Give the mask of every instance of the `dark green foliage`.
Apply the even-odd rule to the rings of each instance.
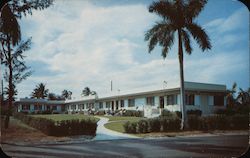
[[[187,115],[192,115],[201,116],[202,115],[202,111],[200,110],[187,110]]]
[[[200,130],[204,131],[215,130],[243,130],[248,129],[249,120],[249,116],[245,115],[241,115],[239,114],[237,115],[231,116],[221,115],[205,116],[203,117],[195,115],[188,115],[189,130]],[[164,132],[179,131],[180,129],[180,122],[181,122],[180,118],[174,117],[162,117],[158,118],[144,119],[137,122],[126,122],[124,125],[124,129],[126,133],[138,133],[157,132]]]
[[[128,122],[130,121],[126,122],[123,126],[125,130],[126,133],[136,133],[136,131],[137,123],[135,122]]]
[[[95,135],[96,133],[97,124],[96,121],[90,119],[84,120],[78,120],[80,119],[74,120],[70,120],[56,121],[56,122],[52,120],[44,118],[38,118],[22,114],[23,113],[17,113],[13,116],[16,118],[29,125],[30,126],[39,130],[47,135],[54,136],[60,136],[79,135]]]
[[[147,120],[140,120],[137,124],[137,129],[138,133],[147,133],[148,131],[149,125],[149,121]]]
[[[239,106],[229,107],[225,108],[227,109],[220,109],[216,111],[216,114],[223,114],[229,116],[235,115],[236,114],[249,115],[249,106],[237,105]]]
[[[163,118],[161,119],[162,131],[166,132],[171,131],[176,131],[180,130],[180,124],[181,120],[178,118]]]
[[[164,109],[161,114],[161,116],[166,117],[175,117],[177,115],[175,113]]]
[[[149,126],[149,132],[160,132],[161,128],[161,124],[160,119],[150,119],[148,120]]]
[[[182,117],[182,113],[179,111],[175,111],[175,112],[179,119],[180,118]]]
[[[144,115],[143,111],[131,110],[126,110],[123,115],[123,116],[127,116],[138,117],[143,117]]]

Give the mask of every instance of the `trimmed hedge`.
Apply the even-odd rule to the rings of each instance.
[[[152,132],[169,131],[176,131],[180,129],[180,119],[178,118],[174,118],[162,117],[160,118],[144,119],[137,122],[129,122],[129,121],[124,124],[124,129],[126,133],[145,133]]]
[[[249,125],[249,116],[245,115],[232,115],[234,116],[218,115],[202,117],[193,115],[189,115],[191,116],[188,116],[188,121],[189,129],[194,130],[234,130],[247,129],[249,128],[248,123]]]
[[[192,115],[201,116],[202,115],[202,111],[200,110],[187,110],[187,115]]]
[[[144,115],[143,111],[131,110],[126,110],[123,114],[123,116],[127,116],[138,117],[143,117]]]
[[[52,136],[61,136],[80,135],[95,135],[96,133],[97,124],[96,121],[90,119],[84,120],[85,119],[81,120],[77,119],[78,120],[72,120],[54,121],[49,119],[43,118],[38,118],[22,114],[23,113],[17,113],[13,116],[16,118],[20,120],[30,126],[39,130],[47,135]]]
[[[204,131],[213,130],[237,130],[248,129],[249,120],[249,116],[243,115],[236,115],[232,116],[220,115],[209,116],[203,117],[195,115],[188,115],[188,121],[189,129],[187,130],[200,130]],[[126,122],[124,125],[124,129],[126,133],[138,133],[159,132],[165,132],[176,131],[180,131],[180,127],[181,119],[177,117],[158,117],[160,118],[144,119],[137,122]]]

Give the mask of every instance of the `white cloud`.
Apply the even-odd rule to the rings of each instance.
[[[34,12],[34,14],[22,20],[22,25],[24,36],[32,36],[33,45],[31,50],[27,54],[27,59],[33,62],[37,62],[41,61],[47,64],[46,68],[51,71],[56,73],[53,77],[45,74],[38,76],[34,75],[19,85],[20,98],[29,95],[36,84],[43,81],[52,92],[59,93],[64,89],[68,89],[72,91],[74,96],[78,97],[85,86],[89,86],[92,90],[96,90],[101,95],[107,94],[110,90],[110,80],[113,80],[114,91],[121,90],[121,92],[132,91],[136,89],[153,89],[162,88],[164,80],[168,82],[168,87],[173,87],[179,84],[179,65],[176,53],[177,48],[175,44],[171,50],[172,51],[167,59],[163,60],[157,51],[157,59],[147,54],[147,50],[142,45],[147,45],[143,40],[145,31],[150,28],[157,19],[154,15],[148,13],[147,6],[139,4],[135,5],[104,7],[100,7],[93,5],[87,1],[80,1],[76,4],[65,1],[57,1],[54,6],[41,12]],[[190,58],[185,58],[185,79],[189,81],[206,82],[220,82],[219,78],[241,67],[242,57],[237,57],[229,56],[225,53],[220,53],[216,52],[217,56],[207,56],[198,60],[195,53],[200,51],[195,45],[194,52]],[[229,30],[231,28],[226,28],[232,21],[243,14],[241,10],[226,19],[222,18],[211,22],[206,26],[210,29],[215,28],[215,32],[222,29]],[[227,36],[224,41],[233,43],[234,37]],[[139,60],[146,57],[150,58],[150,60]],[[216,41],[216,44],[223,44]]]

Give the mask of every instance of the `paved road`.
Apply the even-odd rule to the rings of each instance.
[[[2,144],[2,149],[9,155],[16,157],[76,157],[113,157],[150,157],[154,158],[159,157],[179,157],[177,158],[186,157],[237,157],[247,149],[248,143],[248,135],[221,135],[217,136],[206,136],[184,137],[172,137],[157,139],[129,139],[105,140],[76,143],[66,144],[35,145],[28,145],[24,146],[7,144]]]

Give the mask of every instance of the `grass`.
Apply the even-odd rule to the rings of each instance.
[[[128,117],[124,116],[126,117],[122,116],[105,116],[103,117],[109,118],[109,123],[105,124],[104,126],[108,129],[119,132],[124,133],[125,133],[125,131],[123,125],[128,121],[133,122],[137,122],[142,119],[144,118],[140,117],[130,117],[126,116]],[[116,122],[111,122],[111,121],[115,121]]]
[[[77,119],[81,119],[79,120],[86,119],[91,119],[96,121],[96,123],[99,119],[92,116],[88,116],[79,114],[44,114],[42,115],[31,115],[29,116],[36,117],[45,118],[50,119],[56,121],[68,120]]]
[[[126,116],[128,117],[124,116],[103,116],[110,119],[108,120],[111,121],[131,121],[129,122],[134,121],[138,121],[144,118],[140,117],[132,117]]]
[[[105,127],[105,128],[115,131],[123,133],[125,133],[125,131],[123,125],[125,122],[124,121],[122,122],[114,122],[108,123],[104,125]]]

